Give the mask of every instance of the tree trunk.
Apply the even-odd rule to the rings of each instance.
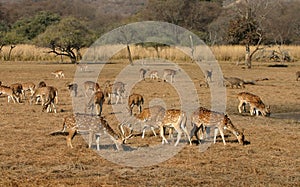
[[[252,62],[250,54],[250,46],[248,45],[246,45],[245,61],[245,65],[246,65],[248,69],[250,69],[252,65]]]
[[[128,58],[131,65],[133,65],[132,57],[129,45],[127,44]]]

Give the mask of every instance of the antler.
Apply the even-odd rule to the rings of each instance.
[[[121,122],[118,126],[118,128],[120,132],[121,137],[124,144],[126,143],[126,140],[130,139],[133,135],[133,129],[131,125],[130,124],[128,125],[127,123],[131,118],[127,119],[126,121],[126,119]],[[127,137],[124,129],[124,125],[126,125],[129,130],[129,134]]]

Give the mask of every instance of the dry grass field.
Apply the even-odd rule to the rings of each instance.
[[[0,95],[0,174],[0,186],[300,186],[300,81],[296,81],[295,72],[300,70],[300,62],[288,63],[288,67],[268,67],[266,63],[254,63],[252,69],[244,69],[232,62],[219,62],[225,76],[235,76],[245,79],[251,79],[268,78],[268,80],[258,82],[254,85],[247,85],[244,89],[227,88],[226,93],[227,105],[227,113],[237,128],[244,129],[246,145],[239,145],[232,134],[226,133],[227,146],[223,146],[220,135],[217,139],[217,143],[212,145],[204,152],[200,151],[199,145],[194,144],[190,147],[186,142],[186,137],[181,142],[181,146],[185,145],[179,152],[166,161],[143,167],[135,167],[123,165],[110,161],[99,155],[95,149],[89,149],[83,137],[79,135],[73,139],[73,149],[66,147],[65,136],[49,136],[50,132],[61,129],[63,117],[72,114],[73,108],[71,98],[65,84],[73,81],[76,66],[69,64],[17,62],[0,62],[0,80],[4,85],[31,81],[36,84],[43,80],[49,85],[57,87],[59,92],[58,113],[50,113],[42,112],[41,105],[30,105],[26,99],[21,104],[7,103],[7,96]],[[145,99],[144,108],[148,105],[151,98],[162,97],[168,107],[179,108],[178,97],[169,83],[146,80],[135,85],[133,90],[144,95]],[[259,95],[265,103],[271,106],[271,117],[253,117],[248,114],[239,114],[237,108],[238,102],[236,95],[242,91],[248,91]],[[190,76],[196,87],[201,105],[210,107],[210,88],[199,87],[199,81],[203,79],[203,75],[196,65],[195,63],[178,63]],[[132,137],[125,146],[134,148],[145,147],[155,144],[161,144],[161,138],[148,135],[143,140],[140,136]],[[111,63],[106,65],[99,78],[98,82],[103,85],[106,80],[111,80],[125,64]],[[111,106],[104,103],[103,114],[111,125],[115,128],[118,123],[113,116]],[[65,71],[65,79],[55,79],[51,72],[60,69]],[[111,154],[111,158],[120,153],[111,146],[107,146]],[[148,162],[142,158],[137,158],[136,162]],[[135,151],[131,151],[130,155],[134,156]],[[83,93],[79,92],[79,97],[83,97]],[[89,66],[88,71],[94,71]],[[168,147],[173,145],[163,145]]]

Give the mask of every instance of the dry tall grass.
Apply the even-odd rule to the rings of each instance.
[[[133,60],[139,59],[150,58],[160,58],[173,61],[185,61],[189,62],[191,59],[188,54],[190,53],[191,49],[180,49],[173,47],[159,47],[157,51],[151,47],[145,48],[141,46],[130,46]],[[12,51],[10,61],[31,61],[54,62],[69,62],[70,60],[66,57],[58,56],[54,54],[48,53],[49,49],[45,48],[37,47],[33,45],[17,45]],[[213,53],[215,57],[218,61],[243,61],[245,53],[245,47],[238,45],[224,45],[220,46],[213,46],[210,48]],[[293,60],[300,60],[300,46],[281,46],[281,50],[289,53]],[[120,50],[116,54],[110,55],[112,56],[111,60],[127,59],[128,57],[127,49],[117,46]],[[7,60],[8,54],[9,54],[10,46],[4,46],[0,54],[0,60],[3,61]],[[265,47],[264,51],[257,52],[257,54],[264,52],[264,54],[270,54],[272,50],[279,51],[278,46],[274,46],[272,47]],[[81,52],[83,55],[86,50],[82,48]],[[251,47],[251,51],[253,51],[255,47]],[[101,50],[103,54],[103,49],[101,49]],[[115,50],[109,49],[113,51]]]

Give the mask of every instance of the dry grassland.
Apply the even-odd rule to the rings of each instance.
[[[45,48],[37,47],[33,45],[18,45],[12,50],[11,57],[10,61],[26,61],[59,62],[69,62],[70,60],[66,57],[57,56],[53,54],[49,53],[49,49]],[[159,47],[157,51],[151,47],[145,48],[141,46],[130,46],[132,54],[133,59],[153,58],[157,58],[157,57],[170,60],[185,61],[189,61],[192,60],[179,50],[174,50],[174,48],[164,47]],[[222,45],[220,46],[212,46],[211,49],[215,56],[218,61],[227,61],[242,62],[244,58],[245,54],[245,47],[237,45]],[[279,52],[280,50],[287,52],[291,56],[292,60],[296,61],[300,59],[300,46],[287,45],[282,45],[279,51],[278,46],[270,46],[272,47],[265,46],[264,55],[270,55],[272,50]],[[7,58],[11,46],[4,46],[0,54],[0,60],[3,60]],[[128,58],[127,49],[125,49],[113,57],[114,60]],[[82,49],[81,52],[83,55],[87,49]],[[255,47],[251,47],[251,51],[253,51]],[[262,50],[256,54],[262,53]],[[187,50],[190,51],[190,49]]]
[[[73,113],[72,101],[64,83],[73,81],[76,66],[69,64],[9,62],[0,62],[0,80],[5,85],[30,81],[37,83],[43,80],[49,85],[57,86],[59,93],[58,114],[41,112],[41,105],[30,105],[27,100],[20,104],[7,103],[7,97],[0,95],[0,174],[0,186],[300,186],[300,124],[299,120],[300,108],[300,81],[296,81],[295,72],[300,70],[300,62],[288,63],[288,68],[268,68],[266,63],[254,63],[253,68],[248,70],[235,65],[235,62],[219,62],[225,76],[235,76],[245,79],[269,78],[254,85],[246,85],[246,89],[235,89],[227,88],[226,93],[227,105],[227,113],[238,128],[244,129],[247,144],[243,146],[239,145],[233,135],[226,133],[226,140],[228,144],[224,146],[219,136],[216,143],[203,152],[199,151],[199,145],[186,146],[171,158],[163,162],[144,167],[129,167],[112,162],[98,155],[96,150],[87,148],[87,144],[81,136],[76,136],[73,142],[74,149],[67,148],[64,136],[49,136],[50,132],[61,129],[63,117]],[[178,97],[172,86],[168,83],[147,80],[136,84],[133,90],[144,95],[145,99],[145,108],[149,103],[150,99],[162,97],[168,107],[179,108]],[[259,95],[266,104],[270,105],[273,117],[253,117],[247,114],[240,115],[237,110],[237,102],[236,94],[242,91],[248,91]],[[203,79],[203,74],[194,63],[178,63],[190,76],[196,87],[201,105],[210,107],[210,89],[199,86],[199,81]],[[106,80],[113,80],[115,75],[123,68],[125,64],[115,63],[106,65],[98,80],[102,86]],[[161,138],[148,135],[144,140],[139,136],[130,139],[126,146],[135,148],[148,146],[161,143]],[[112,115],[112,106],[105,104],[103,114],[111,125],[115,128],[118,123]],[[65,79],[56,79],[49,73],[59,69],[65,70]],[[294,113],[293,118],[285,119],[275,117],[285,113]],[[119,154],[112,147],[108,147],[112,152],[112,156]],[[137,158],[137,162],[148,162],[141,158]],[[83,93],[79,91],[79,97],[83,97]]]

